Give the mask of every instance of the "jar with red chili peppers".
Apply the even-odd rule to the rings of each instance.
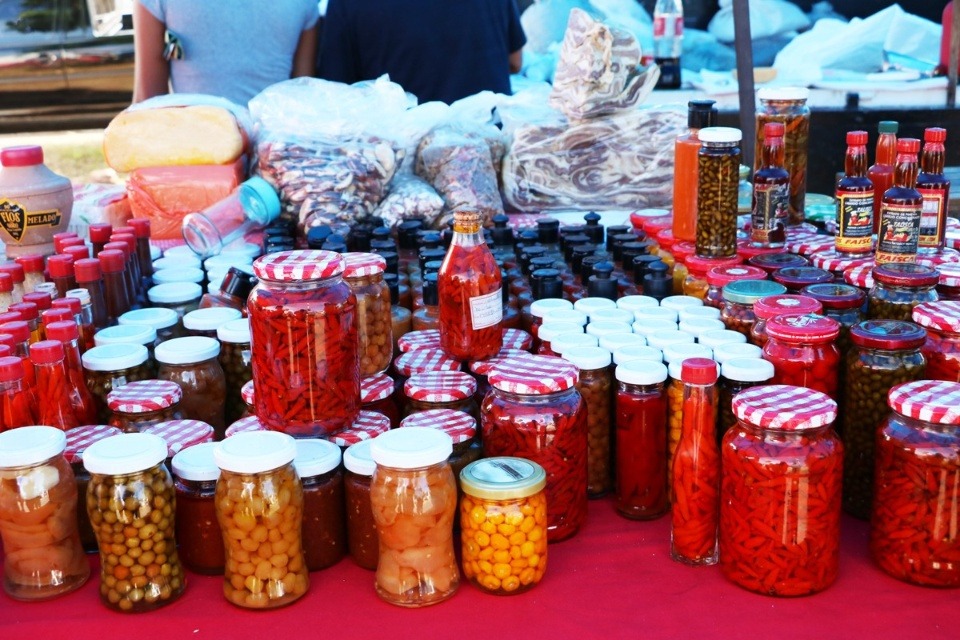
[[[802,256],[790,253],[780,252],[774,253],[762,254],[750,257],[747,261],[749,265],[761,268],[769,275],[780,269],[787,267],[795,267],[808,266],[809,262]]]
[[[960,302],[950,301],[939,301],[917,305],[912,312],[913,321],[926,329],[927,337],[922,352],[927,362],[927,366],[925,375],[928,379],[941,380],[960,383]]]
[[[797,294],[806,286],[813,284],[834,282],[835,278],[830,272],[811,266],[803,266],[799,267],[786,267],[774,272],[771,276],[773,281],[784,286],[789,294]]]
[[[367,440],[358,443],[346,449],[343,453],[343,464],[346,470],[344,481],[346,516],[347,544],[351,558],[362,568],[372,571],[376,569],[379,556],[378,539],[371,503],[371,478],[376,466],[370,452],[371,441]]]
[[[724,300],[723,290],[726,285],[738,281],[766,281],[767,275],[761,268],[744,265],[735,266],[713,267],[707,273],[705,278],[708,285],[707,291],[703,301],[705,305],[718,309],[722,308]]]
[[[837,412],[836,403],[820,392],[783,385],[768,385],[745,390],[733,398],[733,410],[739,422],[738,427],[729,430],[723,439],[720,520],[720,568],[725,577],[745,589],[766,595],[783,596],[801,596],[824,590],[835,581],[839,568],[839,556],[843,446],[831,427]]]
[[[405,416],[433,409],[451,409],[466,412],[476,419],[479,417],[478,408],[474,399],[477,386],[476,381],[470,374],[458,371],[441,372],[443,371],[415,374],[406,380],[403,388],[406,399]]]
[[[732,399],[740,392],[753,387],[770,383],[774,376],[774,367],[772,362],[758,358],[738,358],[728,360],[722,363],[718,383],[718,401],[717,432],[718,444],[720,444],[726,432],[738,423],[732,409]]]
[[[668,506],[666,451],[666,398],[664,392],[664,383],[667,377],[667,368],[659,362],[632,360],[617,365],[615,373],[617,384],[615,408],[615,461],[616,491],[615,508],[620,515],[631,519],[644,520],[657,518],[666,513]]]
[[[183,396],[181,408],[185,418],[203,421],[214,427],[217,441],[222,439],[226,426],[224,413],[226,394],[226,384],[224,372],[218,360],[221,347],[219,342],[212,338],[192,336],[167,341],[158,346],[155,352],[159,367],[157,377],[161,380],[169,380],[177,383],[182,388]],[[258,416],[263,417],[258,410]]]
[[[222,534],[216,515],[215,498],[216,482],[221,472],[212,455],[216,443],[209,442],[187,448],[174,455],[171,464],[176,494],[175,533],[181,562],[190,570],[201,574],[214,575],[222,574],[225,562]]]
[[[492,387],[481,408],[482,439],[485,457],[506,455],[526,458],[539,463],[547,472],[548,531],[551,541],[563,540],[575,534],[585,521],[587,509],[587,425],[586,408],[576,387],[578,376],[576,367],[562,359],[544,356],[523,356],[503,361],[490,373],[489,380]]]
[[[784,314],[817,314],[822,312],[822,306],[820,302],[810,297],[792,294],[766,296],[754,302],[754,313],[757,319],[750,331],[749,341],[753,344],[762,347],[766,344],[768,338],[766,328],[768,321],[773,317]]]
[[[773,363],[775,368],[774,384],[785,384],[803,387],[822,392],[834,399],[838,398],[840,358],[839,352],[834,342],[840,331],[839,323],[832,319],[814,314],[778,315],[768,321],[766,329],[769,339],[764,348],[764,358]]]
[[[588,440],[587,487],[588,496],[592,498],[599,497],[609,492],[612,488],[613,475],[610,468],[612,449],[611,444],[612,390],[611,353],[605,349],[598,347],[578,347],[565,350],[562,357],[578,368],[578,379],[577,388],[586,407]]]
[[[937,288],[938,295],[940,300],[948,300],[955,301],[960,300],[960,264],[952,264],[950,265],[940,265],[938,268],[940,276]]]
[[[345,556],[347,549],[346,528],[344,518],[345,509],[343,473],[341,469],[341,449],[332,443],[317,439],[298,439],[296,443],[297,452],[293,462],[303,488],[303,510],[302,533],[304,555],[308,571],[317,571],[334,565]]]
[[[183,395],[180,385],[175,382],[163,380],[143,380],[128,383],[113,389],[106,396],[107,404],[112,414],[108,423],[128,433],[141,432],[147,427],[166,421],[183,419],[183,415],[180,406]]]
[[[388,370],[392,358],[393,344],[391,312],[389,290],[383,279],[386,262],[380,255],[369,253],[349,253],[344,256],[346,264],[343,279],[350,287],[357,299],[357,315],[360,358],[360,375],[365,377]]]
[[[921,303],[938,301],[938,296],[935,288],[938,282],[939,274],[935,268],[909,263],[891,263],[876,266],[873,270],[874,284],[868,295],[867,306],[867,318],[872,319],[884,319],[910,321],[914,307]]]
[[[454,473],[458,486],[460,473],[466,466],[482,457],[482,450],[477,440],[477,423],[475,419],[465,412],[451,409],[433,409],[413,414],[403,419],[400,424],[400,428],[421,427],[440,430],[451,437],[453,444],[453,449],[448,461]]]
[[[360,374],[356,312],[356,297],[342,279],[344,260],[339,254],[326,251],[286,251],[261,257],[253,265],[259,281],[247,302],[251,328],[252,367],[256,390],[257,415],[269,428],[302,437],[320,436],[335,432],[351,424],[359,413],[360,397]]]
[[[890,391],[888,403],[893,412],[877,433],[874,495],[870,534],[870,549],[873,559],[880,568],[895,578],[915,584],[938,587],[960,587],[960,532],[956,525],[960,500],[960,383],[922,380],[899,385]]]
[[[685,261],[687,274],[683,282],[682,289],[684,295],[691,296],[704,300],[709,287],[706,276],[709,271],[716,267],[733,267],[741,264],[742,260],[739,256],[714,258],[702,257],[698,255],[691,255]]]
[[[388,419],[380,413],[368,411],[360,411],[356,420],[348,427],[327,438],[343,450],[363,441],[372,439],[390,430],[390,424]]]
[[[395,381],[384,373],[361,379],[361,411],[370,411],[382,414],[390,420],[390,428],[398,427],[401,419],[400,410],[394,397],[395,387]]]

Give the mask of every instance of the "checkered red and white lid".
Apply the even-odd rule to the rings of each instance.
[[[406,377],[419,373],[431,371],[459,371],[461,363],[448,355],[438,348],[423,348],[402,354],[395,360],[394,365],[397,372]]]
[[[254,431],[266,431],[267,429],[261,422],[257,416],[252,415],[236,421],[227,428],[225,432],[225,437],[230,437],[238,433]]]
[[[841,324],[832,318],[815,314],[785,314],[769,319],[766,326],[766,331],[770,338],[795,343],[819,343],[831,341],[839,335]]]
[[[946,247],[936,253],[930,254],[917,254],[916,264],[938,268],[944,265],[954,265],[960,262],[960,253],[954,248]]]
[[[119,428],[108,425],[84,425],[69,430],[65,432],[66,444],[64,456],[68,463],[74,464],[82,461],[82,456],[85,449],[94,443],[102,439],[123,433]]]
[[[390,419],[378,412],[361,410],[357,418],[352,425],[328,437],[330,441],[341,447],[348,447],[361,441],[371,439],[390,430]]]
[[[828,250],[835,245],[835,241],[833,237],[816,234],[797,234],[796,236],[787,239],[785,246],[786,250],[791,253],[795,253],[805,257],[809,257],[816,253]]]
[[[400,428],[411,427],[421,427],[439,429],[451,437],[454,444],[466,442],[474,438],[477,432],[476,422],[474,418],[465,412],[451,409],[435,409],[415,413],[410,415],[402,420],[399,426]]]
[[[252,379],[243,385],[241,389],[241,397],[243,401],[246,405],[251,406],[254,404],[255,393],[254,388],[254,383]]]
[[[914,307],[912,314],[913,321],[925,328],[954,333],[960,333],[960,301],[939,301],[922,303]]]
[[[520,329],[508,328],[502,329],[502,347],[516,349],[527,351],[533,346],[533,336],[529,333]]]
[[[948,223],[948,227],[945,232],[945,246],[949,248],[960,250],[960,228],[957,227],[951,228]],[[953,218],[947,218],[948,222]]]
[[[421,330],[409,332],[405,334],[398,339],[398,348],[403,353],[407,353],[414,350],[424,348],[431,348],[438,349],[440,346],[440,334],[438,330],[432,329],[430,330]]]
[[[960,383],[935,380],[919,380],[898,385],[889,390],[888,405],[896,412],[906,417],[931,423],[953,425],[960,425]]]
[[[404,384],[404,394],[414,400],[426,402],[454,402],[464,400],[473,396],[477,390],[477,381],[469,374],[457,371],[448,372],[429,372],[412,375]]]
[[[356,277],[363,277],[375,275],[383,273],[386,268],[386,260],[378,254],[361,252],[350,252],[343,255],[345,264],[343,276],[347,278]]]
[[[801,387],[786,385],[763,385],[750,388],[737,394],[733,399],[732,404],[733,413],[739,419],[761,428],[787,430],[800,430],[816,428],[831,424],[837,417],[837,404],[828,396],[821,392]]]
[[[167,443],[168,451],[168,457],[171,457],[180,451],[194,445],[206,442],[213,442],[214,430],[212,426],[203,421],[187,419],[181,419],[162,422],[144,428],[142,432],[159,436]]]
[[[384,373],[379,373],[362,379],[360,387],[361,404],[367,404],[379,401],[387,398],[394,392],[394,381],[390,376]]]
[[[345,266],[343,256],[335,252],[319,250],[294,250],[269,254],[257,259],[253,265],[254,273],[258,278],[279,282],[296,282],[329,278],[343,273]]]
[[[182,391],[180,386],[175,382],[163,380],[143,380],[128,383],[109,392],[107,396],[107,404],[110,410],[117,412],[130,413],[143,413],[165,409],[179,402],[182,398]]]
[[[530,355],[505,359],[493,368],[488,377],[489,383],[498,390],[524,395],[544,395],[573,388],[578,382],[578,371],[575,365],[559,357]]]
[[[860,288],[868,290],[873,287],[873,270],[875,263],[872,261],[851,266],[844,270],[843,274],[843,278],[846,283]]]
[[[947,264],[939,266],[938,269],[940,272],[939,285],[950,287],[960,287],[960,263],[956,264]]]
[[[496,355],[486,359],[471,362],[469,366],[470,370],[475,374],[484,376],[488,375],[492,368],[505,359],[525,355],[526,351],[520,349],[502,348],[500,352]]]
[[[815,253],[810,256],[811,263],[816,267],[832,272],[839,272],[856,265],[873,262],[873,257],[869,256],[854,258],[848,257],[837,253],[835,249],[830,249],[825,251]]]

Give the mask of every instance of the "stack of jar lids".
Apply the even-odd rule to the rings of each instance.
[[[175,382],[163,380],[142,380],[125,384],[110,391],[107,395],[107,405],[111,411],[126,413],[145,413],[162,410],[170,407],[182,400],[182,391],[180,386]]]
[[[401,376],[408,377],[417,373],[422,373],[430,371],[459,371],[462,364],[437,348],[421,348],[400,355],[394,362],[395,369]]]
[[[477,392],[477,381],[469,374],[457,371],[433,371],[411,375],[404,384],[404,394],[414,400],[432,403],[461,401],[471,397]]]
[[[144,428],[141,433],[150,433],[161,437],[166,442],[168,450],[168,457],[172,457],[182,450],[186,449],[195,445],[213,441],[214,431],[212,426],[199,420],[182,419],[161,422]]]
[[[387,417],[377,412],[361,410],[357,418],[352,425],[328,437],[331,442],[343,448],[349,447],[363,440],[371,439],[390,430],[390,422]]]
[[[450,436],[455,445],[473,439],[476,435],[476,422],[474,418],[465,412],[451,409],[433,409],[414,413],[403,419],[398,427],[402,428],[421,427],[439,430]]]

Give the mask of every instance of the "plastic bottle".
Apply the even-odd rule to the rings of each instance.
[[[682,0],[657,0],[653,15],[654,61],[660,66],[660,76],[657,83],[656,88],[661,89],[679,89],[681,85],[681,71],[680,58],[682,47],[684,21]]]
[[[673,234],[676,241],[695,241],[696,237],[698,161],[698,152],[700,148],[699,130],[716,125],[718,114],[714,100],[693,100],[688,103],[688,131],[677,138],[675,142],[675,160],[673,202]]]
[[[44,165],[43,150],[39,145],[6,147],[0,151],[0,213],[3,219],[1,239],[6,246],[6,257],[13,258],[27,254],[49,255],[54,252],[53,235],[68,228],[73,206],[73,190],[69,179],[53,172]]]
[[[226,198],[212,205],[201,212],[191,213],[184,217],[182,224],[182,234],[185,242],[195,253],[204,258],[219,254],[223,248],[252,229],[265,227],[278,217],[280,212],[280,202],[276,192],[270,184],[260,177],[252,177],[243,183]]]
[[[873,233],[877,234],[879,230],[880,218],[880,211],[882,196],[893,184],[894,174],[894,166],[896,158],[898,123],[894,121],[881,121],[878,126],[879,136],[876,150],[875,163],[868,169],[868,177],[874,186],[875,194],[873,228]]]

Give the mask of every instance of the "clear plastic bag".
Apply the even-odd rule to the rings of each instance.
[[[444,201],[430,185],[422,179],[414,175],[406,174],[398,174],[390,184],[389,193],[376,210],[375,215],[383,219],[387,226],[393,226],[403,220],[416,218],[423,219],[426,226],[432,226],[441,215],[444,205]]]

